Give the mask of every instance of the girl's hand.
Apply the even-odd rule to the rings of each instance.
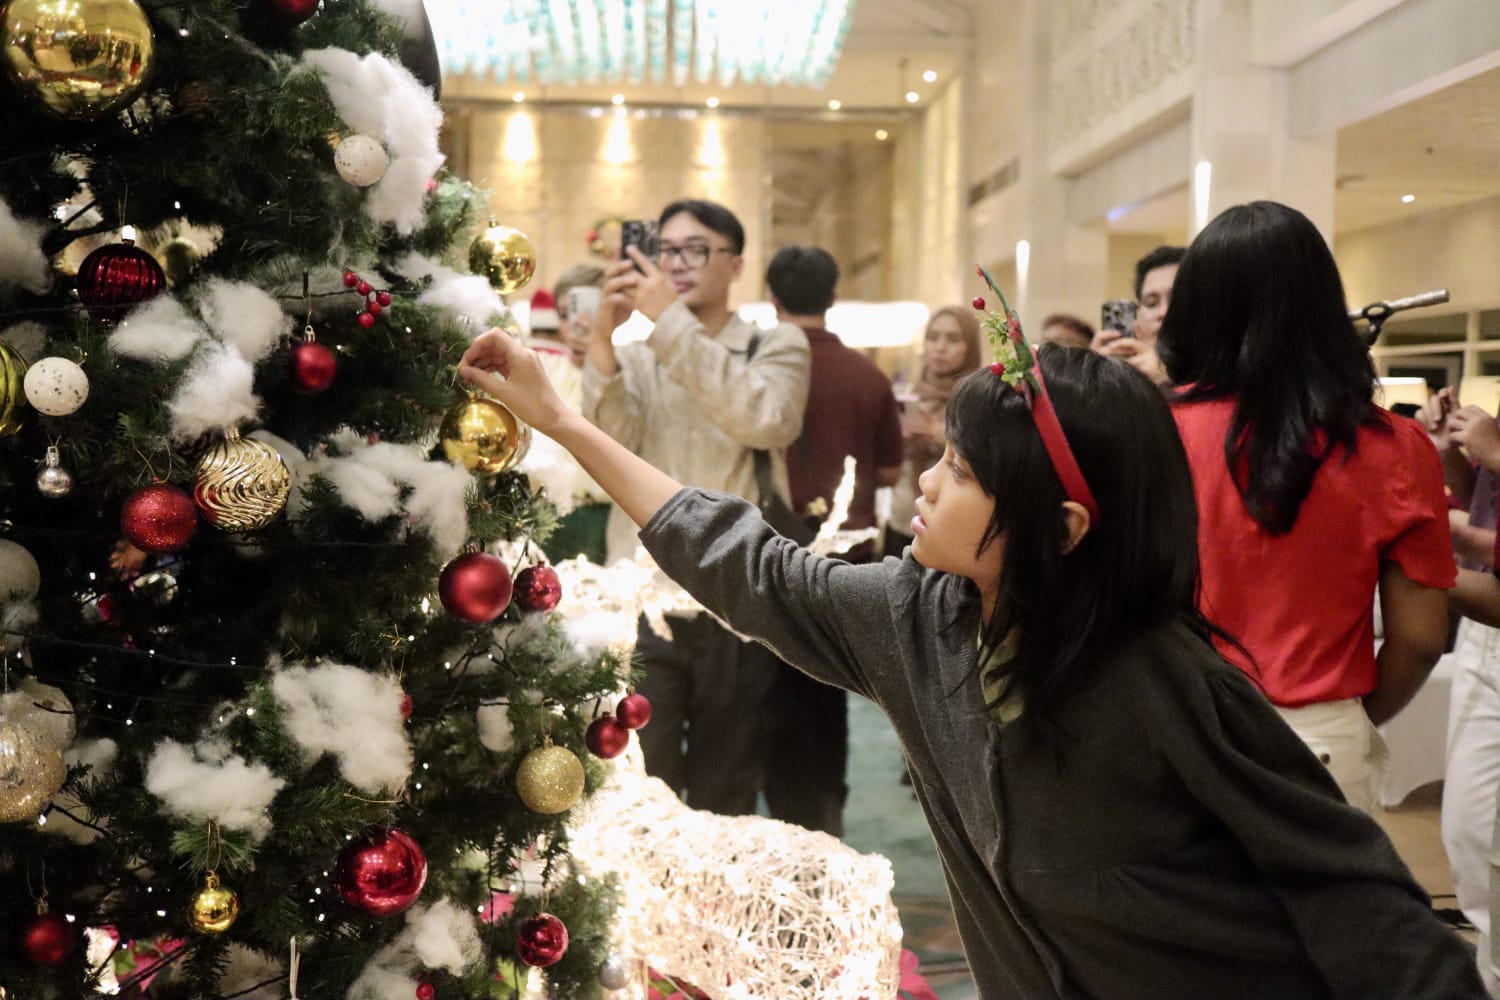
[[[1458,408],[1457,390],[1453,387],[1445,387],[1430,397],[1428,401],[1414,416],[1427,432],[1436,449],[1442,454],[1455,446],[1450,438],[1447,427],[1448,416]]]
[[[1469,405],[1459,409],[1448,418],[1446,428],[1451,441],[1465,449],[1473,460],[1491,471],[1500,470],[1500,431],[1493,416],[1477,406]]]
[[[463,379],[488,393],[507,407],[521,420],[547,436],[555,436],[555,429],[573,412],[560,398],[551,384],[536,354],[499,329],[489,329],[472,342],[460,360],[458,372]]]

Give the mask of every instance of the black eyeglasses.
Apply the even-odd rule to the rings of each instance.
[[[657,256],[657,264],[663,268],[670,267],[674,256],[680,259],[686,267],[696,270],[705,267],[714,253],[737,254],[732,248],[711,248],[702,244],[687,244],[682,246],[660,246]]]

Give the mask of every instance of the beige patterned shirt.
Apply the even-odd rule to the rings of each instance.
[[[606,379],[589,361],[583,369],[583,415],[627,447],[685,485],[733,493],[754,502],[757,497],[752,451],[770,449],[774,483],[783,496],[789,494],[784,451],[801,433],[809,385],[810,349],[801,329],[785,323],[763,333],[754,357],[747,362],[746,352],[756,327],[735,314],[716,335],[710,335],[687,307],[679,302],[666,309],[645,341],[617,347],[618,373]],[[608,535],[609,561],[632,557],[637,546],[637,529],[617,506],[611,511]]]

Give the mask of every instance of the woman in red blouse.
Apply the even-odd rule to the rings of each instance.
[[[1448,595],[1455,579],[1440,461],[1421,426],[1374,405],[1374,366],[1350,319],[1337,265],[1320,233],[1304,215],[1279,203],[1261,201],[1228,209],[1202,231],[1182,262],[1157,347],[1176,392],[1174,412],[1192,469],[1199,508],[1203,613],[1239,639],[1248,655],[1225,644],[1220,651],[1257,681],[1284,717],[1328,767],[1352,803],[1370,809],[1384,750],[1372,726],[1390,719],[1412,697],[1445,649]],[[1386,637],[1376,657],[1371,613],[1378,592]]]

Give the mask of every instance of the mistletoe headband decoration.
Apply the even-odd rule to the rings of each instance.
[[[1051,464],[1063,487],[1066,497],[1084,507],[1096,528],[1101,520],[1099,507],[1068,443],[1051,401],[1034,348],[1024,339],[1018,314],[1012,309],[987,269],[978,265],[977,271],[1000,302],[1001,311],[986,310],[984,298],[976,297],[972,303],[975,309],[984,313],[983,325],[995,359],[989,370],[1021,395],[1030,411]]]

